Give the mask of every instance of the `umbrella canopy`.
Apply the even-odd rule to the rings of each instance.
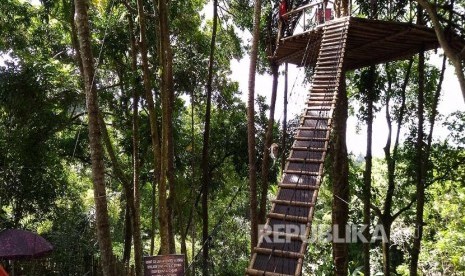
[[[47,241],[39,235],[32,232],[27,231],[18,229],[8,229],[0,232],[0,259],[18,260],[19,259],[34,259],[42,257],[49,253],[53,250],[53,246]]]

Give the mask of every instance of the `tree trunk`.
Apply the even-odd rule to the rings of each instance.
[[[378,215],[383,222],[384,229],[387,234],[392,230],[390,228],[393,221],[391,213],[392,213],[392,206],[395,189],[395,169],[399,144],[400,132],[405,113],[406,103],[406,89],[409,81],[411,69],[413,63],[413,59],[410,59],[409,63],[401,91],[401,105],[399,109],[399,113],[397,119],[397,131],[393,149],[391,155],[391,150],[392,122],[390,112],[390,103],[392,80],[391,76],[388,73],[388,89],[386,97],[386,120],[388,127],[388,136],[386,144],[384,148],[385,158],[387,164],[388,186],[385,199],[383,206],[383,213]],[[390,262],[389,257],[390,239],[390,235],[388,235],[388,239],[383,242],[383,270],[386,273],[390,273]],[[387,67],[385,71],[388,71]]]
[[[439,20],[436,12],[433,8],[431,4],[426,0],[416,0],[426,11],[432,22],[432,24],[439,42],[439,43],[443,49],[445,54],[449,59],[453,65],[461,88],[463,99],[465,102],[465,76],[464,72],[463,61],[465,53],[465,48],[461,50],[461,52],[456,53],[450,45]]]
[[[118,160],[106,126],[103,116],[99,113],[99,120],[100,128],[102,135],[102,139],[104,144],[111,163],[113,172],[116,177],[121,183],[123,187],[126,200],[126,207],[128,214],[129,218],[126,218],[126,223],[130,223],[130,225],[126,225],[125,234],[126,234],[125,241],[125,251],[127,259],[129,262],[131,247],[131,242],[134,235],[134,220],[135,208],[133,192],[129,178],[123,171]]]
[[[347,16],[350,14],[349,7],[349,0],[336,0],[334,5],[335,7],[336,18]]]
[[[71,39],[75,53],[74,58],[78,66],[80,72],[82,76],[84,75],[83,71],[83,67],[82,60],[79,47],[79,41],[76,26],[74,19],[75,9],[75,0],[70,0],[71,2],[71,11],[69,19],[70,20],[69,22],[71,26]],[[82,81],[82,87],[81,87],[84,91],[84,84]],[[65,5],[65,3],[62,4]]]
[[[248,147],[249,175],[249,193],[250,209],[251,231],[251,249],[258,245],[258,225],[257,202],[256,166],[255,135],[255,113],[254,109],[255,99],[255,78],[258,55],[258,48],[260,32],[261,1],[262,0],[255,0],[254,9],[253,30],[252,47],[251,45],[248,90],[248,104],[247,113]]]
[[[363,192],[363,223],[366,228],[363,232],[363,235],[367,241],[371,240],[369,231],[371,223],[371,195],[372,173],[372,147],[373,125],[373,105],[375,98],[375,67],[374,65],[369,68],[369,86],[366,92],[368,101],[367,106],[367,117],[366,121],[367,125],[367,144],[365,162],[365,169],[363,177],[364,181]],[[363,267],[364,276],[370,276],[370,242],[363,243],[363,251],[364,269]]]
[[[382,242],[383,265],[383,271],[384,275],[391,275],[390,262],[390,240],[391,232],[392,220],[390,216],[384,215],[381,219],[383,228],[385,232],[385,236]]]
[[[195,168],[196,162],[195,155],[196,151],[195,142],[195,133],[194,131],[195,127],[194,106],[195,100],[194,95],[195,97],[194,89],[191,92],[191,142],[192,146],[191,167],[192,168],[191,175],[191,180],[192,188],[191,192],[192,196],[192,205],[189,217],[189,221],[186,230],[185,235],[187,238],[189,227],[191,227],[191,249],[192,253],[191,266],[191,270],[186,272],[189,274],[187,276],[191,275],[195,276],[196,266],[194,261],[195,253],[196,231],[196,225],[194,222],[191,226],[192,221],[193,221],[197,204],[194,197],[196,190],[194,183],[196,183],[196,177]]]
[[[339,94],[334,116],[334,125],[333,132],[334,136],[333,153],[334,154],[332,174],[333,186],[332,222],[333,228],[333,239],[339,239],[343,242],[333,241],[333,256],[335,268],[335,275],[348,275],[348,244],[345,242],[346,238],[346,229],[348,221],[349,209],[349,197],[348,168],[348,159],[346,143],[346,123],[348,115],[348,101],[346,92],[345,79],[344,74],[341,75],[340,85],[338,93]]]
[[[424,132],[423,128],[424,126],[424,94],[425,62],[424,53],[423,51],[419,53],[418,75],[419,73],[418,94],[418,111],[417,109],[418,123],[416,151],[417,156],[416,161],[417,170],[416,171],[417,198],[416,213],[416,219],[415,223],[417,232],[414,238],[412,251],[410,271],[410,275],[414,276],[418,275],[418,263],[421,246],[421,241],[423,234],[423,219],[425,199],[425,194],[424,153],[423,154]]]
[[[265,136],[265,140],[263,154],[261,182],[261,193],[259,210],[258,217],[258,221],[260,224],[264,224],[266,220],[266,207],[268,190],[269,184],[268,180],[269,176],[270,158],[270,149],[272,142],[273,137],[274,121],[274,117],[278,84],[279,70],[279,65],[272,63],[271,66],[273,80],[271,98],[269,114],[268,122],[266,131]]]
[[[161,160],[160,153],[160,140],[158,128],[157,116],[150,81],[150,73],[149,68],[146,29],[146,20],[143,8],[143,0],[137,0],[138,18],[139,22],[140,34],[139,49],[140,49],[142,65],[143,81],[149,116],[151,132],[151,136],[154,168],[154,183],[160,183]],[[160,214],[160,220],[168,220],[169,218],[167,214],[166,189],[165,191],[164,201],[160,199],[159,204]],[[161,247],[168,246],[167,242],[168,232],[166,225],[161,223],[160,224]],[[161,198],[162,189],[160,184],[160,198]]]
[[[168,202],[166,210],[160,210],[160,226],[163,230],[162,241],[162,254],[168,254],[175,253],[174,234],[172,223],[172,205],[175,200],[174,165],[173,130],[174,89],[173,84],[173,64],[172,51],[170,42],[168,9],[167,0],[159,0],[158,4],[160,49],[159,57],[161,66],[161,74],[162,78],[161,83],[162,119],[161,175],[159,193],[159,200],[161,207],[166,208],[162,202]],[[166,198],[168,188],[170,191],[169,199]]]
[[[99,113],[97,92],[94,80],[95,74],[93,58],[91,47],[90,34],[87,10],[87,1],[81,0],[75,0],[75,20],[77,29],[83,68],[83,77],[86,94],[86,101],[88,115],[89,141],[91,155],[92,169],[92,176],[94,191],[95,209],[97,233],[98,242],[101,256],[103,272],[105,276],[114,275],[112,268],[112,262],[113,256],[110,232],[110,227],[107,207],[107,203],[104,174],[104,163],[103,159],[104,155],[101,140],[101,133],[99,125]]]
[[[282,131],[283,133],[281,145],[281,171],[284,171],[285,166],[285,162],[286,162],[284,154],[286,147],[287,126],[287,112],[288,98],[287,100],[288,94],[288,63],[285,63],[284,84],[284,89],[283,110],[283,124]]]
[[[125,217],[124,220],[124,241],[123,258],[123,262],[127,265],[129,265],[131,253],[132,243],[132,236],[133,238],[132,229],[132,222],[130,212],[130,208],[128,203],[126,199]]]
[[[214,63],[214,56],[216,45],[217,24],[218,16],[218,0],[213,0],[213,21],[209,61],[208,74],[208,78],[206,86],[206,94],[207,98],[206,101],[205,124],[203,136],[202,163],[201,161],[202,171],[202,218],[203,224],[202,231],[203,259],[203,265],[202,269],[205,276],[209,275],[208,263],[209,255],[209,242],[208,201],[210,177],[209,168],[209,148],[210,132],[211,110],[212,87]]]
[[[143,249],[141,235],[140,207],[139,168],[139,84],[135,75],[132,82],[133,86],[133,111],[132,128],[133,134],[132,141],[133,147],[132,151],[133,159],[133,203],[134,205],[132,214],[134,250],[134,256],[136,276],[143,276]],[[131,68],[135,74],[137,71],[137,53],[135,39],[133,33],[134,28],[133,24],[132,15],[128,13],[128,18],[130,31],[131,55]]]

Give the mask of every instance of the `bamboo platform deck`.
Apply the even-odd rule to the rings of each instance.
[[[428,50],[437,49],[439,46],[434,30],[428,27],[416,24],[386,21],[373,20],[353,17],[349,17],[348,37],[347,41],[344,65],[344,70],[351,70],[371,65],[397,60],[406,59],[422,50]],[[313,66],[316,64],[317,56],[311,56],[305,57],[306,50],[312,47],[320,48],[324,25],[320,25],[315,28],[306,32],[281,39],[273,57],[278,63],[286,62],[300,66]],[[464,41],[453,36],[452,41],[453,48],[460,50],[465,47]],[[325,24],[332,24],[331,21]]]

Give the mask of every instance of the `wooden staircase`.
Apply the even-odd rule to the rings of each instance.
[[[254,248],[250,264],[246,271],[246,275],[291,276],[297,276],[302,274],[303,263],[307,247],[307,241],[310,235],[313,215],[318,193],[323,175],[324,162],[329,144],[332,117],[336,102],[340,82],[343,71],[343,65],[349,19],[344,17],[327,23],[324,29],[320,50],[306,107],[301,119],[300,124],[283,173],[276,199],[272,201],[272,207],[267,219],[264,230],[260,232],[258,246]]]

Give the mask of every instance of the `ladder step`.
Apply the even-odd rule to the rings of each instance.
[[[335,95],[334,94],[334,93],[329,94],[331,95],[320,97],[322,96],[310,96],[307,100],[307,101],[311,100],[312,101],[329,101],[334,100]]]
[[[323,34],[331,33],[336,32],[340,32],[338,33],[344,32],[344,31],[346,24],[345,22],[340,22],[336,23],[334,22],[330,22],[330,24],[327,24],[324,28]]]
[[[342,44],[341,43],[342,40],[340,39],[335,40],[331,41],[332,40],[323,39],[322,44],[321,42],[321,47],[325,47],[330,46]]]
[[[295,201],[281,200],[275,199],[270,201],[273,202],[271,203],[277,204],[289,206],[302,207],[311,208],[309,207],[314,207],[314,204],[309,202]]]
[[[317,58],[317,62],[318,62],[322,59],[325,59],[331,61],[338,61],[340,60],[340,56],[336,53],[337,54],[325,55],[321,55]],[[325,67],[320,65],[319,65],[317,64],[318,67]],[[330,66],[332,67],[327,67],[330,68],[334,68],[334,66]]]
[[[339,59],[333,59],[335,60],[325,61],[319,61],[316,63],[317,67],[320,65],[334,65],[330,67],[337,67],[336,65],[340,63]]]
[[[339,59],[340,57],[340,53],[337,51],[333,51],[335,52],[320,52],[318,58],[317,56],[317,60],[320,60],[321,58],[332,59]]]
[[[319,186],[305,185],[299,184],[281,183],[277,185],[279,186],[278,187],[285,189],[302,190],[318,190],[319,188]]]
[[[327,30],[323,33],[323,37],[322,41],[324,41],[328,35],[335,36],[333,35],[338,35],[341,39],[342,41],[343,39],[346,34],[341,30],[334,29],[332,30]]]
[[[313,159],[297,158],[287,158],[288,163],[289,162],[304,163],[323,163],[324,161],[325,160],[317,159]]]
[[[286,237],[292,240],[302,240],[302,241],[306,240],[305,236],[304,235],[292,234],[284,232],[272,231],[267,231],[263,233],[264,235],[269,236],[279,237],[282,236]]]
[[[298,151],[321,151],[323,152],[327,150],[326,148],[322,148],[308,147],[301,147],[293,146],[292,145],[291,150]]]
[[[347,25],[347,20],[341,19],[335,19],[329,22],[324,27],[325,30],[331,27],[340,27],[345,25],[346,23]]]
[[[319,107],[315,106],[308,106],[307,105],[306,110],[311,111],[328,111],[332,110],[332,107],[330,106],[321,106]]]
[[[338,84],[338,82],[337,81],[334,81],[330,82],[325,84],[325,83],[318,82],[320,83],[313,83],[311,84],[311,88],[323,88],[330,87],[335,88]]]
[[[248,268],[246,270],[246,275],[253,276],[296,276],[294,275],[280,273],[277,273],[260,270]]]
[[[334,73],[339,73],[337,72],[341,71],[342,66],[321,66],[321,65],[317,67],[319,68],[315,68],[315,73],[319,75],[330,75],[334,76]]]
[[[307,101],[306,103],[307,105],[318,106],[330,106],[336,104],[336,101]]]
[[[309,131],[328,131],[332,129],[325,127],[306,127],[302,126],[297,128],[298,130]]]
[[[336,77],[332,75],[326,75],[318,74],[314,76],[313,79],[314,80],[323,80],[332,79],[336,79]]]
[[[320,56],[336,56],[341,52],[337,50],[330,51],[327,49],[321,49],[319,55]]]
[[[277,213],[270,213],[266,216],[269,218],[276,219],[284,221],[294,222],[303,223],[307,223],[309,222],[307,217],[303,217],[288,215]]]
[[[304,258],[304,254],[299,253],[295,252],[286,251],[274,249],[255,247],[253,251],[256,253],[260,254],[277,256],[281,257],[298,259],[300,258]]]
[[[326,74],[324,73],[330,74],[334,74],[337,70],[338,72],[339,67],[337,66],[318,66],[315,71],[317,75],[318,74]]]
[[[323,39],[322,41],[325,42],[332,42],[336,41],[338,42],[342,41],[341,38],[341,34],[339,33],[334,33],[330,34],[326,34]]]
[[[307,100],[307,104],[308,102],[317,103],[331,103],[336,101],[337,97],[334,93],[330,93],[334,95],[323,97],[319,97],[315,95],[310,97]],[[335,87],[331,88],[333,89],[337,88]]]
[[[319,89],[328,89],[330,92],[327,93],[333,94],[333,91],[336,87],[336,85],[329,84],[325,85],[321,84],[312,84],[311,88],[314,89],[314,88]]]
[[[312,93],[316,94],[314,93],[319,94],[332,94],[330,95],[334,94],[333,92],[326,90],[328,89],[315,88],[311,88],[310,91],[311,91],[310,96]]]
[[[333,46],[329,46],[321,47],[319,51],[320,54],[326,54],[331,53],[336,54],[340,54],[345,47],[346,46],[344,42],[338,45]]]
[[[316,89],[321,91],[323,89],[327,89],[329,90],[325,93],[320,92],[318,95],[311,95],[311,93],[307,99],[307,100],[311,98],[316,100],[320,100],[325,101],[333,100],[335,95],[334,90],[339,86],[336,84],[330,83],[326,84],[320,83],[314,83],[311,85],[311,89],[315,88]]]
[[[344,23],[338,23],[333,25],[333,24],[325,26],[324,28],[323,35],[331,34],[336,33],[345,33],[345,29],[347,28],[343,28],[347,25]],[[331,23],[333,23],[332,21]]]
[[[335,84],[335,83],[334,79],[327,78],[325,79],[320,78],[318,79],[313,79],[312,84],[324,84],[326,85],[331,84]]]
[[[310,89],[310,97],[313,96],[323,96],[333,98],[334,96],[334,88],[330,89],[333,91],[322,91],[326,89],[316,88],[314,89]]]
[[[302,171],[292,170],[284,170],[284,173],[289,174],[304,175],[317,176],[320,174],[317,172]]]
[[[302,141],[329,141],[329,139],[325,138],[309,137],[295,137],[295,140]]]
[[[337,35],[335,34],[342,36],[340,37],[344,37],[344,34],[345,36],[347,32],[341,27],[336,28],[326,29],[323,34],[323,40],[324,40],[326,36],[331,35]]]
[[[325,116],[315,116],[305,115],[301,117],[305,118],[303,119],[319,120],[326,120],[331,119],[331,117]]]
[[[330,33],[326,33],[324,34],[324,38],[323,38],[324,40],[333,38],[337,37],[340,38],[341,33],[339,32],[332,32]]]
[[[324,81],[333,81],[337,79],[337,76],[334,76],[335,71],[337,74],[337,70],[333,70],[333,74],[317,74],[313,77],[311,81],[313,82]],[[336,67],[337,68],[331,67],[334,69],[340,69]],[[320,71],[322,66],[319,67]]]
[[[332,71],[323,71],[319,70],[315,72],[315,75],[318,76],[328,76],[328,75],[332,77],[333,79],[337,79],[338,75],[340,72],[339,68],[337,68]],[[315,76],[314,78],[316,78]]]

